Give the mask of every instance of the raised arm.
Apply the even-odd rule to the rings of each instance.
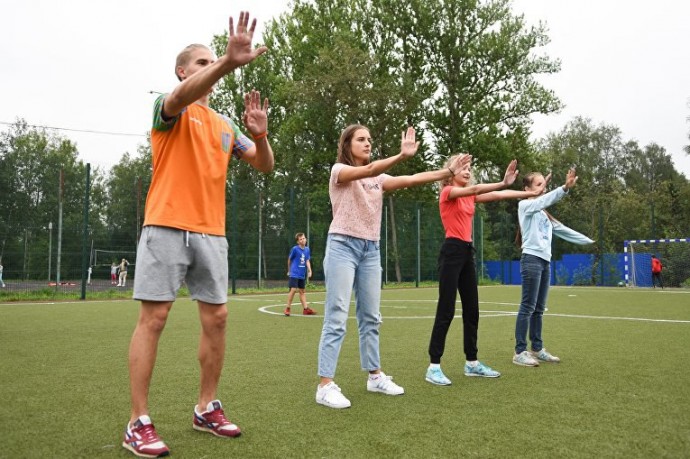
[[[274,165],[274,156],[271,145],[268,140],[267,121],[268,99],[264,99],[262,107],[261,102],[261,96],[259,91],[254,90],[244,95],[245,112],[244,110],[243,121],[247,129],[254,140],[255,144],[242,155],[241,159],[249,164],[258,171],[265,173],[272,172]]]
[[[564,185],[563,186],[563,191],[568,192],[570,188],[574,187],[577,181],[578,177],[577,177],[575,168],[574,167],[569,169],[566,177],[566,181]],[[550,173],[549,176],[551,175]]]
[[[499,182],[484,184],[478,184],[470,186],[461,187],[455,186],[449,193],[448,199],[455,199],[459,197],[474,195],[478,195],[503,189],[513,184],[518,175],[519,171],[517,169],[517,160],[513,159],[510,163],[505,171],[503,180]]]
[[[471,155],[461,155],[459,159],[455,161],[451,167],[433,171],[429,171],[418,173],[413,175],[397,176],[389,178],[383,182],[383,191],[389,191],[416,186],[445,179],[455,175],[455,169],[459,170],[471,162]]]
[[[479,203],[489,202],[501,200],[512,199],[526,199],[538,196],[540,192],[539,190],[531,191],[505,190],[499,190],[501,191],[496,191],[480,194],[476,198],[476,202]]]
[[[372,162],[364,166],[346,166],[341,169],[338,175],[338,183],[344,183],[364,178],[377,176],[385,172],[398,163],[415,155],[420,144],[415,139],[415,131],[413,127],[408,127],[407,131],[402,131],[401,144],[401,150],[399,154],[383,159]]]
[[[227,74],[252,61],[260,55],[266,52],[268,48],[264,46],[252,50],[252,41],[257,19],[253,19],[250,27],[248,27],[249,19],[249,12],[241,12],[239,18],[236,32],[235,33],[232,16],[229,20],[229,26],[228,43],[225,54],[217,60],[213,61],[211,52],[207,60],[198,63],[202,68],[183,80],[172,92],[166,96],[163,108],[163,116],[167,119],[172,118],[178,114],[187,106],[208,94],[212,89],[214,84]]]

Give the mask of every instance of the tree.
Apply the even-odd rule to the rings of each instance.
[[[553,186],[560,184],[568,164],[577,166],[578,185],[564,203],[554,209],[555,216],[595,239],[597,243],[593,246],[580,248],[556,243],[553,256],[558,257],[566,250],[592,252],[598,257],[598,263],[604,263],[604,253],[619,252],[624,240],[675,237],[685,237],[690,229],[687,198],[689,184],[685,177],[674,169],[672,160],[663,147],[653,143],[641,148],[633,141],[625,141],[617,127],[604,124],[596,126],[589,119],[577,117],[570,122],[559,132],[550,134],[538,145],[539,155],[549,161],[544,173],[553,172]],[[593,272],[593,279],[599,274]]]
[[[561,104],[553,92],[544,88],[536,79],[538,75],[556,73],[560,68],[560,62],[536,53],[536,49],[549,43],[544,24],[527,29],[521,16],[512,16],[509,0],[459,0],[444,2],[413,2],[419,22],[414,33],[418,35],[422,53],[426,56],[428,69],[427,76],[436,90],[432,98],[427,101],[428,112],[427,120],[439,152],[446,154],[467,150],[476,156],[479,164],[503,166],[516,156],[520,159],[526,153],[531,113],[549,114],[560,109]]]
[[[99,245],[110,250],[122,250],[130,252],[135,251],[144,217],[144,205],[150,184],[152,173],[152,163],[150,143],[139,145],[136,157],[125,153],[117,164],[112,167],[106,182],[109,202],[104,215],[105,231],[98,236]]]
[[[58,217],[58,202],[60,194],[60,170],[63,174],[63,265],[65,273],[79,269],[81,265],[81,250],[83,222],[83,206],[86,166],[78,157],[76,146],[72,142],[45,129],[29,127],[24,120],[19,120],[0,136],[0,188],[3,198],[0,202],[0,258],[7,253],[13,254],[12,270],[25,278],[45,277],[47,269],[46,255],[48,251],[47,234],[50,221],[57,227]],[[97,168],[93,174],[93,188],[97,194],[101,192],[101,173]]]
[[[689,144],[684,147],[684,149],[685,153],[689,155],[690,155],[690,144]],[[688,134],[688,139],[690,142],[690,131]],[[690,117],[688,117],[687,120],[688,121],[690,122]],[[688,102],[688,106],[690,107],[690,102]]]
[[[369,126],[375,142],[374,157],[391,155],[398,152],[400,131],[408,124],[414,125],[424,142],[416,159],[397,165],[391,174],[406,174],[437,167],[447,155],[460,149],[477,153],[480,164],[505,166],[514,156],[528,156],[529,115],[536,112],[547,113],[557,110],[560,104],[553,94],[536,83],[535,75],[558,71],[559,64],[543,56],[533,57],[530,52],[548,42],[543,27],[526,29],[521,17],[512,17],[506,0],[480,2],[456,0],[441,3],[397,0],[296,0],[292,10],[269,24],[264,35],[270,58],[261,59],[226,79],[221,87],[226,107],[232,105],[244,83],[262,83],[261,90],[271,97],[272,142],[278,154],[274,180],[282,182],[283,188],[301,187],[317,214],[329,211],[327,188],[330,168],[334,161],[339,133],[346,124],[357,122]],[[393,219],[395,196],[425,201],[436,198],[432,186],[419,189],[399,191],[388,198],[389,210]]]

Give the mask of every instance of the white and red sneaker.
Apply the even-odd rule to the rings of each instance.
[[[122,446],[130,451],[138,457],[153,458],[168,456],[170,452],[168,448],[158,435],[148,415],[142,415],[131,426],[128,422],[125,432],[124,440]]]
[[[241,435],[241,429],[235,424],[231,422],[225,417],[220,400],[212,400],[207,406],[207,411],[203,413],[198,413],[196,405],[194,409],[193,426],[195,430],[207,432],[220,437],[236,437]]]

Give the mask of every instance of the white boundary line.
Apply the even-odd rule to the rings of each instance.
[[[552,317],[559,317],[604,320],[616,320],[646,322],[667,323],[690,324],[690,320],[660,319],[612,316],[601,316],[570,314],[548,313],[547,316]],[[53,305],[76,304],[101,303],[111,303],[124,302],[133,300],[97,300],[86,302],[82,301],[48,302],[22,303],[23,306],[38,305]],[[510,311],[502,311],[486,310],[480,312],[480,317],[483,318],[516,316],[518,312]],[[258,308],[259,312],[271,315],[283,316],[283,311],[275,312],[268,309],[270,308],[284,308],[284,303],[272,304]],[[436,316],[420,316],[390,317],[384,317],[389,320],[424,319],[434,319]],[[381,300],[382,303],[387,302],[413,302],[417,303],[424,302],[436,302],[436,300],[404,300]],[[519,305],[514,303],[490,302],[480,302],[480,304],[491,304],[517,307]],[[313,318],[324,317],[320,314],[307,316],[297,313],[290,315],[290,317],[296,317]],[[235,298],[232,300],[251,301],[257,301],[257,298]],[[389,308],[404,309],[406,307],[387,306],[383,306]],[[310,301],[309,304],[325,304],[322,301],[318,302]],[[18,303],[0,303],[0,306],[5,305],[13,305]],[[461,314],[453,316],[455,318],[461,318]],[[269,301],[269,298],[259,300],[261,301]],[[348,317],[348,319],[355,319],[355,317]],[[282,297],[286,295],[274,295]]]
[[[547,313],[547,317],[558,317],[588,319],[609,320],[617,320],[647,322],[668,323],[690,324],[690,320],[658,319],[639,318],[631,317],[603,316],[569,314]],[[508,311],[485,310],[480,312],[480,318],[505,317],[515,317],[518,312]],[[271,308],[282,308],[285,304],[275,304],[259,307],[259,311],[266,314],[283,316],[283,312],[277,312],[269,310]],[[404,317],[384,317],[384,320],[399,320],[422,319],[434,319],[436,316],[406,316]],[[304,316],[298,313],[294,313],[289,317],[297,317],[314,318],[323,317],[323,314]],[[484,304],[517,305],[509,303],[493,303]],[[310,302],[310,304],[323,304],[323,302]],[[462,318],[461,314],[453,316],[455,318]],[[353,316],[349,316],[350,321],[357,318]],[[399,300],[382,300],[385,301],[395,302]],[[412,300],[402,300],[406,302]]]

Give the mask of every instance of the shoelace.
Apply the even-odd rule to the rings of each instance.
[[[231,423],[225,418],[223,409],[217,409],[213,411],[208,413],[204,417],[207,421],[216,424],[220,426]]]
[[[378,386],[385,390],[389,388],[393,384],[392,381],[392,376],[385,375],[387,376],[382,377],[380,382],[379,382]]]
[[[132,434],[137,433],[146,444],[154,443],[160,440],[154,428],[153,424],[148,424],[132,431]],[[132,441],[137,441],[136,436],[133,435]]]
[[[332,383],[330,387],[329,391],[334,390],[341,392],[341,390],[339,386],[337,384],[333,383]]]

